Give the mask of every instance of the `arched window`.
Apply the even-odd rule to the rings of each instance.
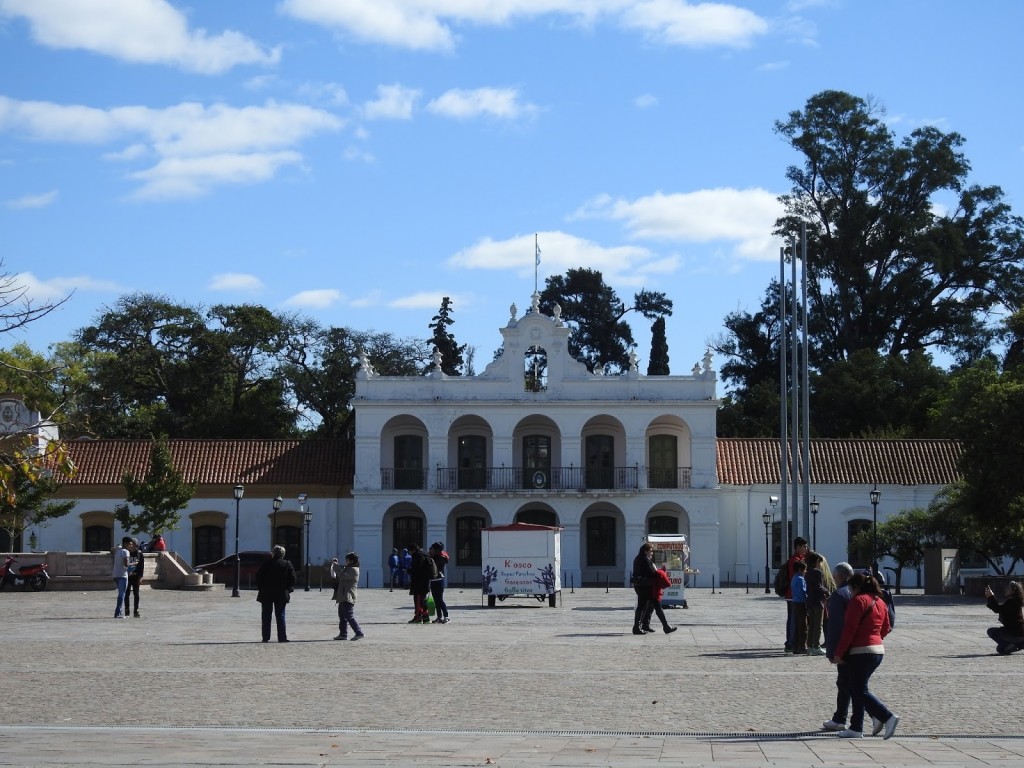
[[[855,549],[853,546],[853,540],[861,531],[871,531],[872,527],[872,521],[866,519],[848,520],[847,527],[847,538],[848,560],[854,567],[867,567],[871,565],[872,559],[871,547],[870,543]]]
[[[648,518],[648,533],[658,535],[671,535],[679,533],[679,521],[678,517],[670,515],[655,515]]]
[[[603,567],[616,566],[616,520],[610,516],[593,516],[586,519],[586,526],[587,566],[594,567]]]
[[[224,530],[222,526],[214,525],[202,525],[195,528],[193,532],[193,565],[198,565],[216,562],[225,556],[224,545]]]
[[[112,530],[109,526],[103,525],[90,525],[85,528],[83,532],[83,551],[88,552],[109,551],[112,547]]]
[[[484,526],[484,518],[477,516],[465,516],[457,518],[456,525],[456,548],[455,553],[456,561],[453,565],[464,566],[482,566],[481,541],[481,530]]]
[[[424,541],[423,520],[417,516],[399,516],[394,518],[392,536],[393,546],[400,549],[411,543],[423,547]]]

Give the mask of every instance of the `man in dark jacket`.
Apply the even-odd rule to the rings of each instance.
[[[1010,581],[1006,587],[1006,599],[1002,602],[998,601],[989,585],[985,587],[986,606],[998,615],[1001,626],[988,628],[988,636],[997,643],[997,653],[1006,656],[1024,648],[1024,587],[1020,582]]]
[[[426,604],[426,597],[430,590],[430,582],[435,572],[433,562],[426,553],[425,554],[417,544],[411,543],[406,548],[411,555],[410,578],[410,593],[414,599],[414,618],[408,622],[414,624],[422,623],[426,624],[430,623],[429,611]]]
[[[278,545],[273,548],[272,557],[262,564],[256,574],[256,582],[258,589],[257,599],[262,605],[262,642],[269,642],[271,633],[271,615],[276,616],[277,637],[279,642],[288,642],[285,613],[295,582],[295,572],[291,562],[284,557],[286,551],[283,546]]]
[[[650,626],[650,621],[654,608],[651,595],[651,587],[654,581],[656,568],[653,562],[654,547],[648,542],[644,542],[633,562],[631,579],[637,598],[637,604],[634,615],[634,621],[632,631],[633,635],[643,635],[655,631]]]
[[[845,610],[852,596],[847,583],[854,573],[852,566],[845,562],[840,562],[833,569],[832,574],[837,587],[828,598],[824,631],[825,641],[825,654],[830,662],[834,659],[845,624]],[[836,664],[837,678],[837,704],[835,712],[830,720],[823,723],[823,729],[829,731],[841,731],[846,729],[846,721],[851,702],[849,683],[849,664]]]

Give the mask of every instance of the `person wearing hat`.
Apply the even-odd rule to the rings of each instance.
[[[449,623],[448,609],[444,600],[445,580],[445,570],[450,558],[444,547],[443,542],[437,541],[431,545],[428,554],[435,562],[438,575],[429,582],[430,592],[434,602],[436,617],[432,623]]]

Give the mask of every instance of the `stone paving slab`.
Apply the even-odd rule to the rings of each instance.
[[[143,590],[142,619],[113,620],[113,592],[0,593],[0,616],[5,648],[0,660],[0,690],[7,705],[0,716],[0,765],[501,765],[505,766],[778,765],[1024,765],[1021,720],[1001,714],[1006,703],[1017,713],[1024,680],[1024,654],[999,657],[983,631],[996,618],[978,600],[899,595],[897,629],[886,642],[887,656],[871,686],[902,719],[896,738],[843,741],[816,730],[834,708],[834,669],[822,658],[784,656],[781,651],[785,606],[779,598],[741,589],[687,591],[690,609],[667,612],[678,633],[631,636],[632,589],[566,591],[556,609],[529,598],[511,599],[488,610],[475,590],[448,589],[452,624],[412,626],[410,597],[398,591],[362,590],[356,612],[368,637],[358,642],[336,641],[336,608],[327,591],[296,592],[288,611],[290,643],[259,643],[259,607],[251,593]],[[787,691],[792,701],[780,707],[780,693]]]

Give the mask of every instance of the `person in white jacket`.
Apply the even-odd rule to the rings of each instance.
[[[355,606],[359,577],[359,556],[355,553],[350,551],[345,557],[344,567],[337,571],[338,558],[333,558],[330,564],[329,574],[335,585],[333,599],[338,603],[339,633],[334,639],[339,640],[348,639],[348,630],[350,626],[354,634],[352,641],[363,639],[364,634],[355,616]]]

